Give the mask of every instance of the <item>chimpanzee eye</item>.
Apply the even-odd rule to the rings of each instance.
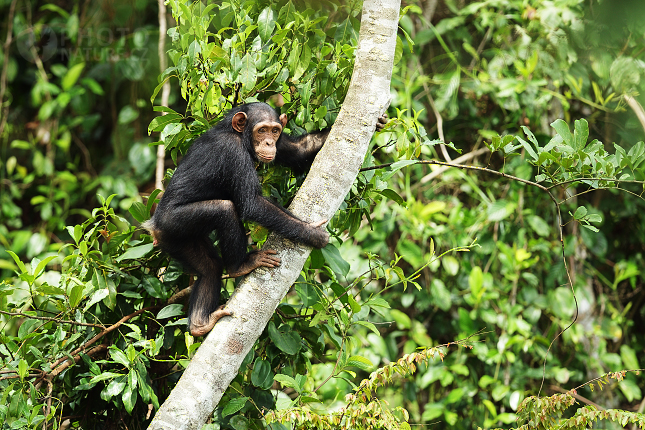
[[[263,127],[259,129],[260,134],[261,133],[265,133],[266,131],[267,130]]]
[[[280,129],[276,127],[273,129],[273,133],[277,133],[276,134],[280,133]]]

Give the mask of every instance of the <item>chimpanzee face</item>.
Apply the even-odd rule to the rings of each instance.
[[[254,124],[251,135],[252,143],[255,154],[258,160],[264,163],[271,163],[275,158],[277,149],[276,145],[284,127],[287,122],[287,118],[285,114],[279,116],[279,122],[269,118],[263,118]],[[249,125],[247,122],[247,116],[242,112],[238,112],[233,118],[233,128],[239,132],[243,132],[245,127]]]
[[[253,145],[258,160],[265,163],[268,163],[274,160],[276,153],[276,144],[282,131],[282,127],[281,123],[272,121],[263,121],[255,125],[252,133]]]

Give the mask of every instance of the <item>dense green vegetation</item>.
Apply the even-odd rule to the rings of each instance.
[[[406,428],[410,424],[462,429],[522,426],[526,428],[622,428],[628,422],[645,429],[643,376],[631,371],[643,367],[645,304],[644,129],[645,7],[635,0],[430,0],[403,3],[388,129],[376,135],[364,169],[330,227],[335,238],[325,250],[313,252],[292,292],[285,298],[205,428],[240,429],[270,428]],[[291,131],[318,129],[333,123],[349,84],[360,17],[359,2],[224,1],[213,3],[169,2],[168,70],[159,73],[157,2],[23,2],[0,0],[2,40],[0,93],[0,428],[145,428],[201,343],[186,332],[184,303],[174,295],[189,286],[190,276],[152,246],[151,238],[138,227],[153,209],[156,144],[167,148],[168,176],[191,142],[233,104],[253,100],[284,103]],[[286,205],[303,179],[271,167],[260,170],[266,194]],[[158,106],[161,84],[168,79],[172,86],[169,108]],[[253,239],[261,245],[267,230],[248,224]],[[478,167],[440,169],[447,162]],[[227,280],[228,295],[236,284]]]

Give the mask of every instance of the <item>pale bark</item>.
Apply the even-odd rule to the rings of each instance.
[[[167,17],[165,0],[158,0],[158,13],[159,29],[158,52],[160,68],[161,74],[167,69],[167,57],[165,48],[165,44],[167,29]],[[165,170],[165,149],[163,143],[157,147],[157,158],[155,172],[155,188],[163,190],[163,181]],[[162,87],[161,106],[168,107],[170,91],[170,84],[167,79]],[[162,112],[162,116],[166,114],[166,112]]]
[[[335,124],[324,146],[315,161],[309,174],[290,207],[294,214],[308,222],[331,218],[338,209],[349,191],[360,169],[375,129],[377,119],[387,107],[395,47],[400,5],[400,0],[364,0],[361,26],[354,70],[349,90]],[[232,379],[237,375],[240,364],[264,329],[279,303],[297,278],[310,252],[311,248],[290,242],[272,234],[265,245],[266,249],[276,249],[282,261],[281,267],[273,269],[257,269],[245,278],[236,289],[226,307],[234,316],[223,318],[206,338],[175,388],[157,413],[149,429],[200,429],[217,405]]]

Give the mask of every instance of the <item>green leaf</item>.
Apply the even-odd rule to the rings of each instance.
[[[535,215],[530,215],[526,217],[528,223],[535,232],[542,237],[546,237],[550,234],[550,230],[549,226],[544,219],[539,216]]]
[[[479,266],[474,266],[471,270],[468,281],[472,296],[474,297],[476,302],[478,302],[483,292],[483,272]]]
[[[336,31],[334,35],[334,40],[337,42],[346,43],[350,43],[357,38],[357,34],[352,24],[351,17],[347,17],[342,23],[337,26]]]
[[[57,257],[57,255],[53,255],[47,257],[43,260],[38,263],[33,273],[33,275],[37,278],[43,273],[45,268],[47,264]]]
[[[640,367],[635,351],[631,347],[626,344],[622,344],[620,348],[620,353],[624,368],[629,369],[639,369]]]
[[[320,301],[321,296],[319,290],[314,286],[308,283],[303,282],[299,283],[296,283],[295,289],[301,302],[303,306],[308,307],[312,306]]]
[[[69,90],[77,81],[86,63],[79,63],[70,68],[64,77],[61,82],[61,86],[64,91]]]
[[[148,198],[146,205],[147,214],[149,214],[152,209],[152,208],[156,201],[156,197],[163,191],[159,189],[155,189],[150,195]]]
[[[327,113],[327,107],[323,105],[316,109],[315,113],[314,115],[317,120],[323,120]]]
[[[289,325],[283,323],[278,329],[273,322],[270,322],[268,326],[268,330],[270,338],[279,349],[290,355],[296,354],[301,349],[301,339],[298,333],[293,331]]]
[[[242,409],[246,404],[250,397],[239,397],[230,400],[225,406],[222,411],[222,417],[226,417],[235,413]]]
[[[127,259],[136,259],[141,258],[145,256],[152,251],[154,247],[153,243],[146,244],[135,246],[130,248],[124,253],[116,258],[117,263]]]
[[[196,40],[193,40],[188,49],[188,55],[191,64],[195,64],[196,60],[197,60],[199,55],[201,52],[201,47],[200,43]]]
[[[558,119],[552,123],[550,127],[554,128],[563,140],[566,145],[573,148],[574,146],[574,141],[573,136],[570,131],[567,123],[561,119]]]
[[[22,381],[28,374],[29,369],[29,365],[27,361],[26,360],[21,358],[19,362],[18,369],[18,373],[20,377]]]
[[[362,307],[361,306],[355,299],[352,294],[347,294],[346,296],[351,309],[354,314],[359,313]]]
[[[394,201],[401,206],[405,207],[406,203],[404,199],[397,193],[393,190],[388,188],[379,192],[382,195],[389,199]],[[410,161],[412,160],[408,160],[406,161]]]
[[[166,114],[166,115],[155,117],[150,123],[148,130],[148,134],[155,132],[159,132],[163,130],[165,126],[171,123],[179,123],[184,118],[178,114]]]
[[[275,22],[276,15],[271,7],[267,7],[259,14],[258,21],[258,32],[263,42],[267,42],[270,37],[275,29],[276,21]]]
[[[438,278],[434,278],[431,283],[430,291],[432,300],[436,305],[444,311],[448,311],[452,305],[450,291],[446,287],[443,281]]]
[[[587,211],[586,207],[582,206],[581,206],[577,208],[573,216],[575,218],[573,219],[579,220],[585,217],[587,213]]]
[[[257,81],[257,71],[255,63],[252,57],[248,52],[242,59],[242,68],[239,77],[244,89],[247,91],[249,91],[253,89]]]
[[[157,319],[165,319],[170,318],[176,316],[184,315],[183,306],[182,304],[171,304],[164,307],[157,315]]]
[[[266,390],[271,388],[272,383],[274,379],[274,375],[272,371],[269,362],[261,359],[257,359],[254,365],[251,375],[251,381],[255,386]]]
[[[395,172],[406,166],[410,165],[415,164],[419,161],[415,160],[402,160],[392,164],[390,167],[391,172]]]
[[[277,374],[274,376],[274,380],[278,382],[284,386],[296,389],[298,385],[295,380],[295,379],[287,375],[281,374]]]
[[[104,390],[104,393],[110,398],[118,395],[123,393],[126,384],[124,376],[119,378],[116,378],[112,380]]]
[[[390,313],[395,322],[396,322],[399,329],[410,329],[411,327],[411,320],[409,316],[405,313],[396,309],[391,309]]]
[[[110,372],[105,372],[101,374],[92,378],[90,381],[91,384],[94,384],[98,382],[110,379],[121,376],[123,376],[122,374]]]
[[[152,276],[145,276],[141,281],[140,287],[141,285],[151,297],[160,298],[164,296],[162,283],[156,277]]]
[[[104,92],[102,88],[99,83],[95,80],[91,78],[84,78],[80,81],[85,85],[95,94],[100,96],[104,95]]]
[[[73,309],[74,308],[78,305],[83,298],[83,295],[84,285],[82,284],[78,285],[75,285],[72,289],[70,293],[69,298],[70,305]]]
[[[346,366],[350,366],[357,367],[362,370],[369,371],[374,368],[373,363],[368,359],[364,357],[360,356],[351,356],[348,360]]]
[[[131,414],[137,399],[137,391],[132,389],[130,386],[126,386],[122,396],[122,400],[125,408],[128,413]]]
[[[380,335],[380,333],[374,324],[370,322],[366,321],[362,321],[358,320],[360,321],[356,321],[356,324],[363,326],[367,328],[377,335],[381,336]]]
[[[109,353],[112,359],[116,362],[123,365],[124,366],[129,368],[131,364],[124,352],[119,349],[115,346],[111,346],[109,349]]]
[[[340,275],[344,277],[349,273],[350,267],[349,263],[342,258],[338,249],[330,242],[326,247],[321,249],[321,251],[326,261],[329,266],[335,273]]]
[[[17,255],[13,251],[7,250],[5,251],[13,258],[20,270],[20,273],[27,273],[27,270],[25,265],[24,264]]]
[[[134,201],[129,209],[130,214],[140,223],[144,222],[150,217],[148,209],[143,203]]]
[[[401,38],[397,35],[395,50],[394,59],[394,65],[397,65],[401,59],[403,54],[403,43]]]
[[[530,144],[523,139],[518,136],[516,136],[516,138],[527,152],[531,158],[534,162],[538,160],[538,156],[536,152],[533,149]]]
[[[577,150],[582,150],[586,145],[587,140],[589,135],[588,123],[585,119],[575,120],[574,127],[574,142],[575,140],[574,148]]]
[[[459,270],[459,260],[453,256],[449,255],[447,256],[446,256],[441,259],[442,265],[444,269],[447,273],[448,275],[453,276],[457,275],[457,274]]]
[[[618,384],[621,390],[628,402],[633,402],[634,400],[638,400],[642,399],[642,392],[640,387],[635,382],[630,379],[625,379]]]

